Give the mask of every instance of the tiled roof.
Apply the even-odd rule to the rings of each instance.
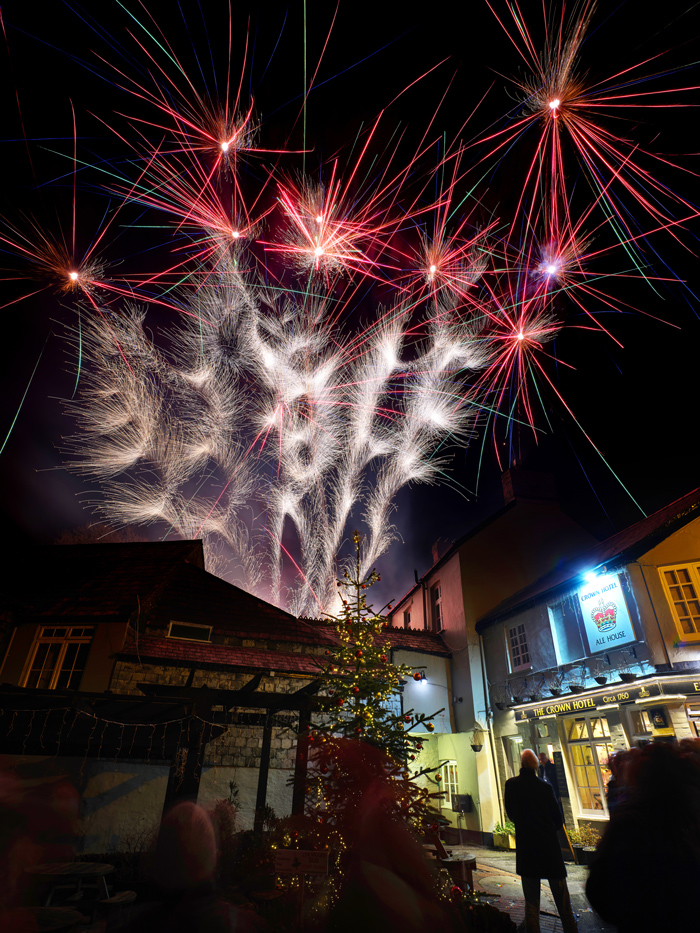
[[[336,644],[337,640],[333,631],[323,632],[283,610],[205,571],[201,541],[179,541],[175,542],[73,545],[37,547],[18,553],[5,562],[3,596],[20,615],[32,618],[88,618],[107,621],[113,619],[146,621],[150,629],[166,631],[171,621],[211,625],[215,634],[250,639],[301,644]]]
[[[292,642],[300,644],[335,644],[337,640],[332,633],[322,634],[306,622],[275,606],[199,568],[184,565],[164,589],[148,615],[149,630],[160,628],[166,630],[170,621],[193,622],[212,626],[215,635],[279,642]]]
[[[439,635],[425,630],[411,629],[406,629],[389,625],[382,629],[382,634],[378,637],[378,641],[384,640],[389,642],[393,648],[397,648],[424,652],[430,654],[446,657],[450,657],[450,652]],[[307,622],[312,626],[318,628],[319,632],[329,629],[329,625],[321,620],[308,619]]]
[[[165,664],[169,662],[179,665],[188,664],[207,669],[252,671],[267,670],[283,673],[307,674],[311,677],[318,675],[319,669],[315,656],[298,653],[285,653],[262,649],[235,647],[142,635],[137,641],[132,641],[115,655],[120,660],[137,660]]]
[[[3,558],[3,574],[6,580],[2,595],[20,612],[28,615],[73,617],[94,616],[126,618],[157,590],[178,566],[204,567],[201,541],[178,541],[172,542],[116,544],[92,544],[41,546],[15,552]]]
[[[570,586],[572,581],[585,572],[605,564],[634,560],[654,547],[677,530],[700,516],[700,487],[602,542],[586,550],[551,573],[547,574],[502,602],[477,622],[476,630],[480,631],[502,618],[534,602],[548,592]]]

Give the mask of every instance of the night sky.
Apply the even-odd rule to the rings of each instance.
[[[554,394],[544,398],[551,431],[541,410],[537,415],[538,444],[528,430],[497,440],[504,464],[516,457],[527,467],[554,471],[564,507],[599,536],[606,536],[642,516],[621,484],[648,513],[698,485],[696,423],[698,319],[697,219],[687,222],[677,236],[659,234],[641,244],[652,275],[664,280],[648,285],[614,272],[628,267],[620,253],[607,258],[605,291],[628,305],[628,313],[607,313],[602,304],[593,309],[622,346],[600,332],[584,329],[584,315],[567,312],[565,328],[556,340],[550,372],[567,403],[622,482],[617,481]],[[131,132],[123,115],[145,116],[144,105],[120,89],[104,59],[129,74],[137,74],[138,48],[126,31],[135,26],[119,3],[10,2],[1,4],[6,37],[2,49],[3,168],[0,215],[15,224],[26,211],[44,228],[72,235],[73,103],[77,122],[78,154],[77,215],[78,252],[92,241],[112,203],[101,190],[100,167],[130,157],[118,134]],[[378,153],[402,132],[401,152],[413,154],[437,110],[428,138],[476,139],[519,102],[507,79],[522,71],[522,61],[483,0],[425,5],[411,15],[403,2],[341,0],[307,112],[307,169],[351,147],[356,134],[387,107],[375,140]],[[77,362],[64,337],[76,316],[70,297],[47,290],[3,309],[3,360],[0,443],[16,419],[0,459],[3,538],[15,543],[54,542],[64,531],[93,521],[85,507],[98,496],[96,484],[61,468],[63,440],[72,431],[61,401],[73,395]],[[453,540],[500,505],[500,478],[491,434],[452,454],[453,487],[415,487],[401,491],[393,518],[402,537],[382,560],[382,599],[398,598],[431,563],[430,547],[437,538]],[[262,148],[302,149],[302,121],[298,119],[304,85],[303,3],[233,3],[232,84],[240,77],[246,33],[249,38],[241,91],[246,102],[252,89]],[[602,5],[583,50],[586,77],[593,82],[648,59],[634,75],[661,73],[654,88],[686,88],[700,83],[699,68],[678,69],[700,58],[700,4],[677,0],[658,5],[653,23],[631,1]],[[200,3],[207,12],[206,30],[196,1],[156,4],[159,23],[197,85],[213,91],[212,60],[219,84],[225,81],[228,4],[215,0]],[[697,173],[697,116],[700,91],[662,99],[695,106],[626,112],[614,132]],[[125,211],[123,224],[112,228],[101,251],[114,274],[149,271],[169,262],[165,230],[152,237],[127,226],[144,218]],[[507,182],[523,168],[514,153],[480,185],[482,216],[511,217],[518,189]],[[333,20],[334,3],[307,1],[307,78],[314,70]],[[697,177],[659,164],[659,178],[694,204],[700,200]],[[0,286],[4,305],[42,285],[13,280],[9,270]],[[542,36],[540,3],[522,4],[537,43]],[[167,324],[168,311],[151,310],[147,323],[156,330]],[[299,155],[279,156],[281,170],[299,170]],[[6,251],[0,264],[7,270],[27,269]],[[257,181],[267,162],[252,160],[249,170]],[[395,100],[402,90],[435,66],[432,72]],[[366,317],[372,311],[359,305],[355,313]],[[464,160],[479,159],[478,146]],[[124,3],[136,14],[137,0]]]

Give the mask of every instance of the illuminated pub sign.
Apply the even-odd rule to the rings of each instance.
[[[579,589],[578,596],[585,631],[591,653],[602,651],[633,642],[636,638],[618,575],[610,574],[596,577],[592,582]]]

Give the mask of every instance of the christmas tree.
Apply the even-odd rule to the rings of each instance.
[[[391,790],[391,811],[415,833],[437,828],[438,812],[433,806],[434,798],[440,797],[440,776],[437,767],[422,767],[416,762],[425,740],[422,734],[434,731],[432,720],[442,709],[428,716],[401,709],[401,688],[408,678],[421,679],[421,670],[392,662],[386,619],[368,604],[368,590],[381,578],[375,569],[363,580],[360,575],[361,536],[355,531],[356,556],[353,569],[346,572],[338,584],[342,607],[338,616],[329,616],[329,624],[334,625],[340,642],[338,648],[327,650],[321,673],[324,689],[324,715],[309,729],[310,768],[307,780],[307,813],[322,823],[343,849],[347,827],[343,824],[352,818],[370,782],[377,780],[386,781]],[[434,792],[416,782],[423,776],[436,787]],[[382,751],[378,755],[368,751],[371,746]]]

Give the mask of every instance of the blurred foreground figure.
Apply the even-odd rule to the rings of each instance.
[[[3,913],[26,902],[27,887],[31,880],[26,873],[27,869],[45,862],[71,860],[74,855],[73,841],[79,814],[79,796],[74,786],[64,778],[48,779],[36,785],[24,782],[12,770],[0,772],[0,929],[4,931]]]
[[[577,933],[576,922],[572,912],[566,878],[566,871],[557,835],[558,830],[563,826],[563,817],[551,785],[537,776],[539,763],[534,751],[527,749],[521,755],[520,775],[507,781],[505,787],[505,808],[516,829],[516,871],[521,877],[524,897],[526,902],[526,930],[530,933],[539,933],[540,883],[542,878],[547,878],[562,922],[564,933]]]
[[[653,744],[628,752],[625,762],[626,797],[611,813],[610,822],[591,867],[586,889],[588,900],[602,918],[615,924],[620,933],[680,933],[700,929],[700,911],[697,898],[697,886],[700,879],[700,739],[684,739],[677,745]]]
[[[206,811],[193,803],[185,802],[173,806],[161,824],[151,872],[159,897],[155,903],[146,906],[126,927],[127,933],[153,933],[157,930],[164,930],[168,933],[250,933],[261,928],[259,918],[251,912],[236,908],[218,896],[215,886],[217,851],[214,829]]]
[[[332,933],[388,933],[393,930],[405,933],[425,933],[429,930],[452,933],[457,922],[448,903],[439,901],[435,891],[435,878],[429,867],[422,847],[409,830],[397,804],[396,791],[384,768],[387,757],[382,750],[365,743],[346,741],[337,743],[338,763],[356,790],[350,806],[334,816],[349,849],[344,858],[344,878],[339,900],[331,914],[328,930]]]

